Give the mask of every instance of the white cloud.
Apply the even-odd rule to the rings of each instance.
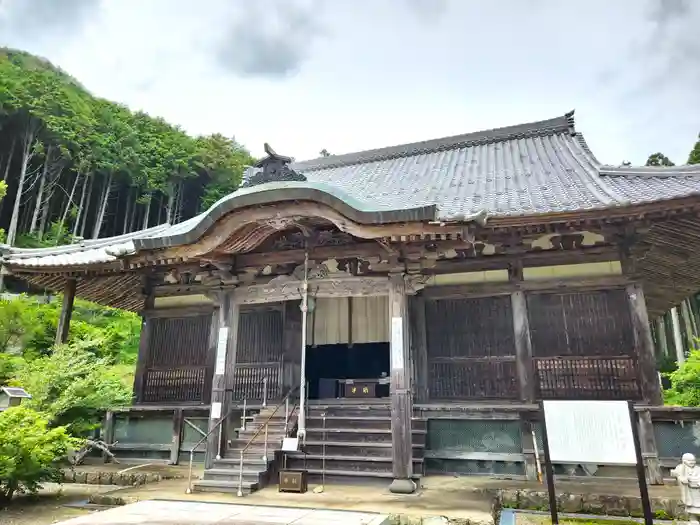
[[[578,125],[597,156],[604,162],[643,162],[650,153],[661,150],[677,162],[684,162],[700,127],[700,65],[700,2],[689,0],[593,0],[575,3],[552,0],[437,1],[413,0],[228,0],[101,0],[5,0],[0,9],[0,42],[27,49],[55,61],[96,93],[164,117],[194,133],[222,132],[236,137],[259,155],[265,140],[281,153],[301,158],[313,157],[323,148],[339,153],[449,135],[557,116],[575,107]],[[15,6],[30,1],[50,7],[27,20]],[[12,20],[32,29],[7,31],[7,19]],[[54,16],[55,5],[72,7]]]

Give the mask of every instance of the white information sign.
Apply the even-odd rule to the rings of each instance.
[[[211,406],[211,411],[210,418],[213,419],[218,419],[221,417],[222,407],[222,403],[220,402],[214,402]]]
[[[392,317],[391,324],[391,369],[404,369],[403,348],[403,319],[400,317]]]
[[[627,401],[543,401],[551,463],[584,463],[614,465],[635,465],[637,462],[628,405]]]
[[[215,375],[221,375],[225,374],[225,370],[227,347],[228,335],[229,331],[228,327],[221,327],[219,330],[217,345],[216,361],[215,368]]]

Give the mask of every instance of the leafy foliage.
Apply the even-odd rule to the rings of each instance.
[[[700,350],[694,349],[690,352],[685,362],[673,372],[667,375],[671,382],[671,388],[664,393],[665,401],[667,404],[684,406],[700,406]]]
[[[28,342],[33,336],[35,332],[37,320],[35,308],[27,308],[28,300],[22,299],[13,300],[3,299],[0,303],[0,353],[21,353]]]
[[[647,161],[645,165],[648,166],[674,166],[675,164],[666,156],[662,152],[658,152],[649,156]]]
[[[54,338],[62,302],[59,297],[47,302],[26,296],[3,301],[0,311],[0,384],[10,384],[26,388],[34,397],[25,404],[44,413],[49,419],[51,426],[64,425],[77,436],[99,424],[100,412],[106,408],[130,403],[134,369],[138,348],[141,322],[139,317],[129,312],[103,307],[78,299],[75,303],[68,344],[54,347]]]
[[[23,206],[20,211],[19,230],[12,236],[17,245],[28,247],[53,246],[71,241],[73,232],[79,235],[118,235],[163,222],[187,219],[238,187],[245,166],[253,163],[250,154],[236,141],[218,134],[195,138],[164,120],[94,96],[77,81],[48,61],[22,51],[0,48],[0,174],[7,173],[9,200],[13,203],[21,189]],[[27,180],[19,184],[22,166],[26,166]],[[7,221],[10,214],[4,213],[1,219]]]
[[[8,503],[15,494],[25,492],[36,493],[44,481],[60,481],[62,476],[58,461],[65,457],[68,451],[79,446],[79,441],[71,437],[64,427],[49,428],[49,423],[41,414],[26,407],[21,406],[8,409],[0,414],[0,506]]]
[[[693,148],[689,156],[687,163],[690,164],[700,164],[700,132],[698,135],[698,139]]]
[[[100,415],[105,409],[129,404],[131,400],[130,386],[126,385],[117,370],[113,369],[111,361],[104,358],[95,358],[89,341],[79,341],[65,345],[60,345],[49,355],[38,358],[26,363],[17,373],[15,378],[11,383],[24,388],[32,394],[32,399],[24,401],[26,406],[46,414],[52,426],[65,426],[75,435],[81,435],[100,424]]]

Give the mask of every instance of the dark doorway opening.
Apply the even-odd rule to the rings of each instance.
[[[390,346],[388,342],[376,343],[355,344],[350,346],[344,344],[326,345],[307,347],[306,354],[306,377],[309,384],[309,399],[322,399],[335,398],[341,396],[342,392],[341,380],[352,379],[376,380],[388,377],[390,370]],[[389,397],[389,384],[376,384],[377,397]]]

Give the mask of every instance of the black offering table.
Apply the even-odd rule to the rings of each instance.
[[[347,398],[377,398],[377,385],[387,385],[391,382],[387,376],[386,378],[366,379],[344,379],[338,380],[341,386],[340,391],[340,397]]]

